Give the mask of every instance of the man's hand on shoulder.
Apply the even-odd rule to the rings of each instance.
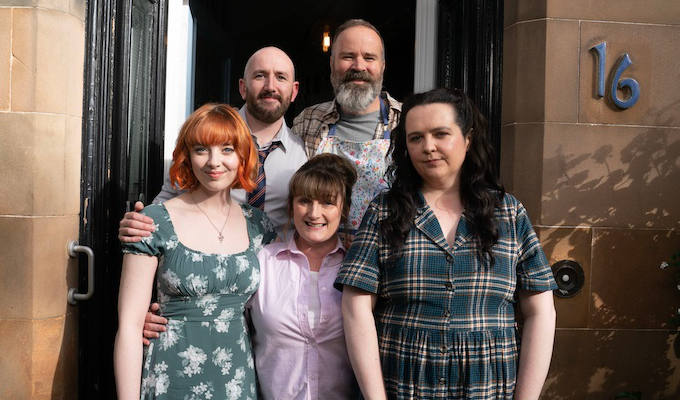
[[[144,207],[143,203],[139,201],[135,203],[134,210],[136,210],[125,213],[124,217],[120,222],[118,239],[124,243],[132,243],[141,241],[143,237],[148,237],[155,229],[153,223],[154,223],[153,219],[139,213]]]

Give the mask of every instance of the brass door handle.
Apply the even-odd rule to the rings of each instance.
[[[68,253],[70,257],[77,257],[79,253],[84,253],[87,255],[88,265],[88,288],[86,293],[81,293],[77,292],[77,288],[69,288],[67,297],[69,304],[76,305],[78,301],[87,300],[91,298],[94,292],[94,252],[90,247],[82,245],[78,245],[77,241],[70,241],[67,246]]]

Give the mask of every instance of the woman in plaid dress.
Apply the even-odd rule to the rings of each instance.
[[[438,89],[410,97],[403,105],[401,122],[393,134],[390,149],[393,161],[388,173],[392,183],[390,190],[376,197],[369,207],[336,280],[336,287],[344,287],[342,306],[348,352],[364,397],[368,399],[538,399],[549,366],[554,334],[555,314],[551,290],[556,288],[550,268],[523,206],[512,196],[505,193],[495,175],[492,149],[487,140],[484,118],[461,90]],[[516,302],[520,307],[524,322],[520,347],[514,313]]]

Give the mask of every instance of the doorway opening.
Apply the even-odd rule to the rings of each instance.
[[[416,0],[396,0],[389,3],[351,0],[335,3],[301,0],[291,4],[268,1],[252,2],[137,0],[96,0],[88,7],[85,99],[83,137],[80,243],[91,246],[97,255],[95,278],[97,290],[92,300],[79,306],[79,364],[80,398],[115,399],[115,387],[112,369],[112,346],[116,328],[116,304],[121,257],[117,236],[118,224],[130,202],[142,198],[148,202],[157,194],[162,181],[164,139],[172,148],[178,129],[168,128],[168,101],[183,96],[179,112],[173,106],[169,115],[179,116],[180,124],[192,110],[208,101],[225,102],[238,107],[243,103],[238,92],[238,82],[248,57],[257,49],[272,44],[289,53],[295,64],[301,92],[286,114],[288,125],[304,107],[334,98],[330,82],[329,54],[322,51],[322,35],[327,25],[330,35],[343,22],[351,18],[363,18],[376,26],[384,38],[387,63],[383,86],[394,97],[400,100],[413,91],[416,37]],[[502,58],[503,0],[473,0],[457,1],[439,0],[437,14],[436,86],[464,88],[491,121],[491,132],[500,135],[500,94]],[[166,80],[166,69],[177,65],[177,59],[167,57],[168,35],[178,28],[168,22],[168,7],[188,4],[193,16],[195,60],[182,56],[179,63],[190,63],[192,73]],[[183,85],[193,81],[193,89],[185,91]],[[84,288],[88,278],[82,273],[80,284]]]
[[[362,18],[373,24],[380,32],[385,42],[386,66],[383,86],[395,99],[401,99],[413,91],[415,26],[415,0],[394,0],[385,8],[386,3],[357,0],[338,2],[321,2],[314,0],[303,0],[291,4],[269,1],[247,2],[209,2],[193,0],[189,2],[196,28],[196,46],[194,74],[194,109],[207,102],[223,102],[238,107],[244,104],[238,91],[238,81],[242,76],[246,61],[257,49],[267,46],[278,46],[292,58],[296,69],[296,78],[300,83],[299,95],[286,114],[287,124],[307,106],[333,99],[334,95],[330,82],[329,52],[322,51],[322,39],[324,31],[328,31],[331,36],[339,25],[351,18]]]

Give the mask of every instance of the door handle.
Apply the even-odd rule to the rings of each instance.
[[[87,300],[91,298],[94,292],[94,252],[90,247],[82,245],[78,245],[77,241],[70,241],[67,246],[68,253],[70,257],[77,257],[78,253],[84,253],[87,255],[88,265],[87,275],[88,289],[86,293],[78,293],[76,288],[69,288],[67,297],[69,304],[76,305],[78,301]]]

